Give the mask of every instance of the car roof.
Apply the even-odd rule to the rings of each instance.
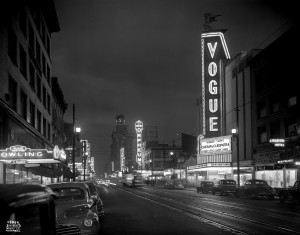
[[[57,187],[55,188],[71,187],[76,187],[84,189],[87,189],[88,187],[88,185],[84,182],[61,182],[57,183],[53,183],[48,185],[47,186],[51,188]]]
[[[47,200],[48,200],[50,196],[54,196],[54,193],[46,187],[41,185],[33,184],[1,184],[0,187],[0,207],[5,206],[10,206],[14,207],[23,206],[27,204],[32,204],[33,198],[38,204],[38,201]]]

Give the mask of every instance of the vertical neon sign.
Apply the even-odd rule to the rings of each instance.
[[[220,96],[221,88],[220,70],[221,68],[221,59],[230,59],[230,55],[226,44],[224,36],[222,32],[208,32],[201,35],[202,76],[202,94],[203,116],[203,134],[205,138],[216,137],[221,135],[221,94]]]
[[[139,119],[135,124],[135,128],[137,135],[137,151],[136,162],[140,165],[141,165],[142,157],[142,138],[143,124]]]

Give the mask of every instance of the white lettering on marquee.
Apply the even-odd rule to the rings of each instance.
[[[210,117],[209,120],[209,130],[212,131],[218,131],[218,128],[213,127],[219,124],[217,123],[219,122],[215,122],[218,120],[218,117]]]
[[[209,43],[207,44],[211,57],[212,58],[213,58],[217,47],[217,42],[215,42],[213,47],[211,43]]]
[[[217,73],[218,71],[217,66],[215,62],[211,62],[208,67],[208,72],[211,77],[214,77]]]

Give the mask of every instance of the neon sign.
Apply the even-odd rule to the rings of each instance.
[[[141,164],[142,158],[142,138],[143,124],[139,119],[135,124],[135,128],[137,135],[137,151],[136,162],[140,164]]]
[[[201,35],[202,63],[202,93],[203,115],[203,134],[206,138],[213,137],[221,136],[221,81],[220,77],[221,63],[220,64],[221,59],[230,59],[230,55],[227,47],[223,33],[219,32],[210,32],[208,33],[204,33]]]

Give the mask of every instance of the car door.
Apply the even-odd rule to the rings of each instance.
[[[251,194],[251,192],[253,188],[252,183],[253,185],[253,181],[246,181],[244,186],[244,190],[245,196],[250,196]]]

